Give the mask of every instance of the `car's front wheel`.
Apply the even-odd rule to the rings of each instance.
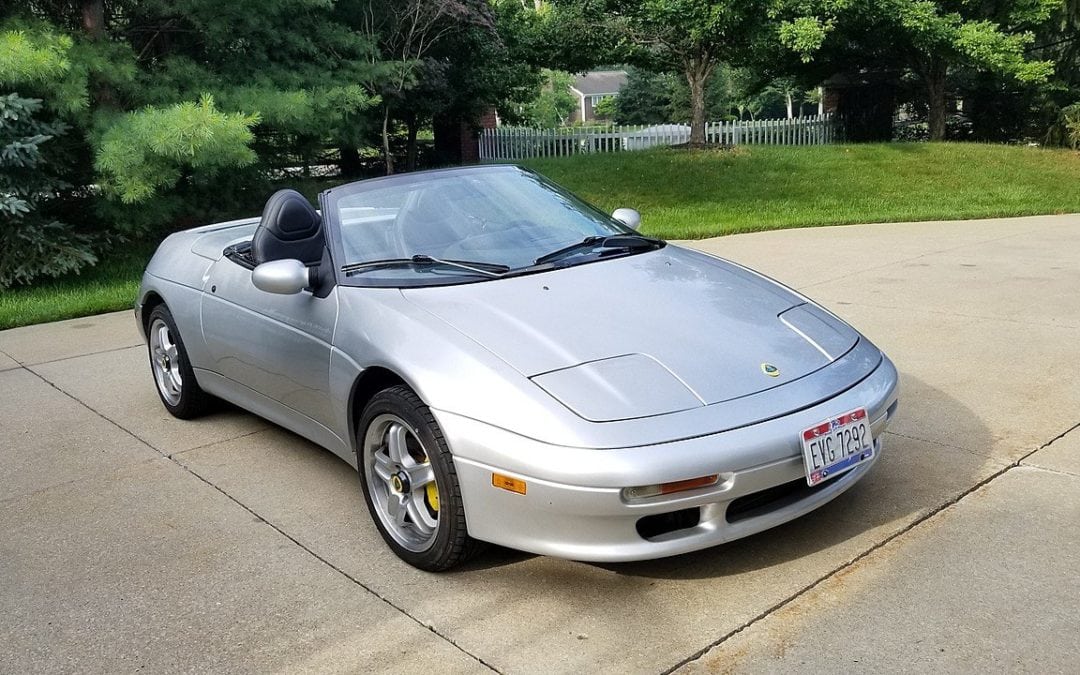
[[[184,345],[171,314],[164,305],[159,305],[152,310],[148,318],[147,342],[152,372],[159,396],[164,406],[172,415],[181,419],[189,419],[205,413],[213,399],[198,386]]]
[[[392,550],[406,563],[427,571],[443,571],[461,563],[479,551],[480,543],[468,536],[463,504],[451,453],[439,427],[429,408],[407,386],[394,386],[375,395],[365,408],[358,425],[357,459],[366,503],[380,533]]]

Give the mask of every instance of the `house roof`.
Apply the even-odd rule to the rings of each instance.
[[[627,73],[623,71],[591,71],[577,76],[572,86],[579,94],[587,96],[596,95],[616,95],[627,82]]]

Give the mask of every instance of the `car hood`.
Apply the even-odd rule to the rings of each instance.
[[[587,420],[608,421],[663,414],[723,402],[789,383],[825,366],[845,353],[859,340],[856,331],[777,283],[729,262],[670,245],[661,250],[589,263],[549,272],[463,285],[405,289],[404,296],[490,351]]]

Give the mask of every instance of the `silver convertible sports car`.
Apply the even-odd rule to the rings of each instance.
[[[835,498],[866,474],[882,452],[882,433],[897,409],[897,370],[878,348],[837,317],[800,294],[737,264],[637,234],[638,213],[626,208],[608,216],[534,173],[514,166],[484,166],[400,175],[348,184],[322,192],[318,211],[299,193],[287,189],[270,196],[261,217],[195,228],[166,238],[145,270],[136,310],[160,399],[171,414],[189,419],[220,397],[326,447],[357,468],[368,509],[382,537],[399,557],[422,570],[442,570],[461,563],[485,542],[570,559],[613,562],[657,558],[714,546],[791,520]]]

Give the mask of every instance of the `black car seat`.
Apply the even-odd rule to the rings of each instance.
[[[282,259],[297,259],[309,266],[317,264],[322,260],[325,246],[325,237],[320,216],[303,195],[293,189],[284,189],[276,192],[269,198],[262,213],[261,219],[252,239],[252,254],[255,264]]]

